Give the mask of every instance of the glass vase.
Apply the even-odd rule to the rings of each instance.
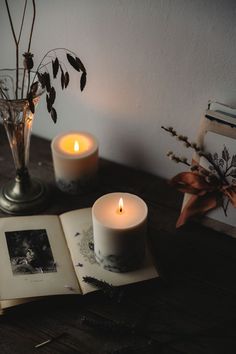
[[[29,107],[29,103],[27,99],[6,99],[5,97],[0,99],[0,116],[4,125],[10,145],[16,171],[15,179],[11,180],[1,187],[0,192],[0,209],[7,213],[22,215],[35,213],[45,208],[47,201],[47,187],[41,181],[30,176],[28,169],[30,142],[32,127],[34,116]],[[43,90],[34,95],[33,101],[36,108]],[[10,97],[10,89],[6,86],[7,97]]]

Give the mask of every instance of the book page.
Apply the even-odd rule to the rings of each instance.
[[[72,264],[64,236],[59,217],[57,216],[41,216],[8,217],[0,219],[0,292],[1,300],[5,300],[50,295],[63,294],[80,293],[80,289],[78,283]]]
[[[12,307],[16,307],[16,306],[25,304],[31,302],[36,301],[41,298],[34,297],[32,298],[23,298],[19,299],[5,300],[1,300],[0,302],[2,313],[0,311],[0,315],[4,313],[4,309],[5,310]]]
[[[95,260],[93,249],[93,232],[92,223],[91,208],[87,208],[64,213],[60,217],[67,243],[71,254],[71,257],[83,294],[96,290],[95,288],[83,281],[83,277],[88,276],[96,277],[97,279],[105,281],[115,286],[118,286],[154,278],[158,276],[157,270],[156,270],[149,253],[147,252],[145,261],[140,269],[124,273],[116,273],[103,269]]]

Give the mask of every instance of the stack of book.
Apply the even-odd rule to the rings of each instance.
[[[236,125],[236,108],[231,107],[227,105],[220,103],[216,101],[209,101],[208,108],[205,112],[205,117],[211,120],[213,120],[226,123],[235,127]]]

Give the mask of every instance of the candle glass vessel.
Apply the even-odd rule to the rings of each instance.
[[[48,191],[46,185],[39,180],[31,177],[28,170],[29,155],[30,141],[33,121],[35,115],[32,113],[27,99],[14,99],[15,88],[14,81],[14,70],[0,71],[0,84],[1,92],[4,90],[4,95],[1,93],[0,103],[0,114],[9,142],[14,162],[16,173],[15,177],[0,188],[0,209],[7,213],[19,215],[31,214],[43,209],[46,205]],[[33,99],[34,107],[38,104],[40,97],[44,91],[40,87],[35,94]]]

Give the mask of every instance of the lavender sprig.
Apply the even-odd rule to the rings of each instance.
[[[135,334],[140,333],[140,329],[136,328],[136,326],[121,322],[113,322],[109,320],[100,319],[96,319],[90,316],[84,315],[81,319],[81,324],[96,330],[98,330],[112,333],[127,334]]]
[[[123,290],[110,284],[103,280],[100,280],[94,277],[89,276],[85,276],[84,278],[83,276],[83,281],[93,286],[98,289],[99,289],[106,295],[110,298],[116,298],[118,302],[120,302],[123,295]]]
[[[158,349],[161,345],[159,342],[157,347],[157,343],[151,340],[148,340],[146,343],[122,346],[121,348],[110,350],[112,351],[107,352],[107,354],[138,354],[136,353],[144,354],[148,354],[155,353],[159,352]]]
[[[152,339],[148,334],[146,327],[141,326],[141,327],[134,323],[132,324],[119,321],[114,322],[107,319],[97,319],[88,315],[84,315],[81,319],[82,326],[85,326],[95,330],[96,332],[100,332],[105,334],[109,333],[119,335],[140,336],[145,339],[145,343],[130,345],[128,346],[126,345],[108,352],[109,354],[138,353],[136,352],[145,353],[149,353],[148,349],[150,349],[152,345],[157,345],[158,341]]]
[[[186,165],[190,168],[192,172],[196,172],[203,177],[206,181],[206,182],[210,183],[216,180],[216,178],[215,174],[210,171],[207,170],[202,168],[200,165],[196,164],[191,165],[187,160],[187,158],[185,157],[179,157],[175,155],[172,151],[169,151],[167,154],[168,157],[173,161],[177,163],[181,163]]]

